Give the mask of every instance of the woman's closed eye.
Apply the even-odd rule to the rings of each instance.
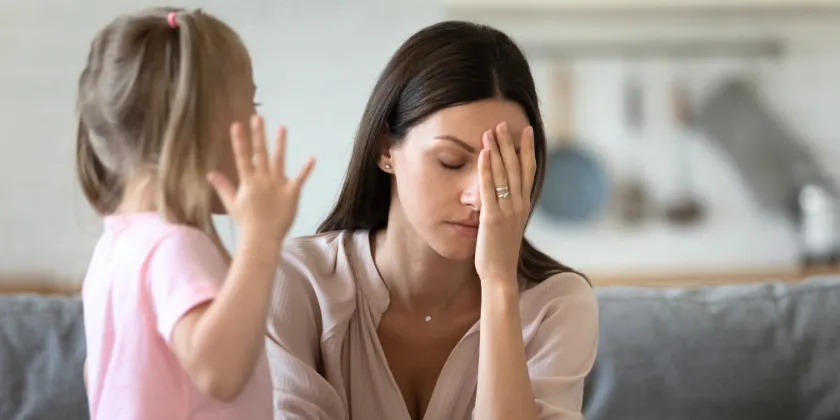
[[[466,165],[463,163],[452,161],[443,160],[439,160],[440,165],[446,169],[451,170],[456,170],[460,169]]]

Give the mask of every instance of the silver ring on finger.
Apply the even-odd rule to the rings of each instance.
[[[509,187],[505,186],[503,187],[496,187],[495,189],[497,198],[506,199],[510,197],[510,192]]]

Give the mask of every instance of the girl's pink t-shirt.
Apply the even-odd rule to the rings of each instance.
[[[226,276],[228,267],[219,250],[209,236],[195,228],[168,224],[152,212],[107,217],[102,235],[97,244],[83,284],[82,292],[87,351],[88,398],[92,420],[173,419],[213,420],[220,419],[272,419],[272,390],[267,362],[263,352],[250,381],[238,398],[226,403],[214,400],[197,389],[183,369],[169,346],[173,328],[181,317],[198,305],[212,300]]]

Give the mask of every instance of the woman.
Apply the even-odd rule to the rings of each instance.
[[[378,80],[361,121],[346,179],[336,206],[314,235],[296,239],[286,244],[269,320],[268,356],[273,370],[275,418],[379,420],[438,419],[580,419],[583,381],[594,361],[597,344],[597,309],[593,291],[583,277],[532,247],[522,235],[541,188],[545,167],[546,141],[533,80],[524,55],[507,36],[491,28],[460,22],[446,22],[427,27],[407,40],[392,58]]]

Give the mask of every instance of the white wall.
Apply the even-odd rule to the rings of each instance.
[[[0,165],[0,278],[7,279],[18,274],[50,277],[63,281],[77,281],[83,273],[99,230],[99,222],[93,216],[77,186],[73,170],[74,136],[73,120],[75,87],[93,33],[117,13],[161,2],[119,0],[107,2],[87,0],[72,2],[37,0],[29,2],[0,2],[0,126],[5,129]],[[269,125],[286,124],[290,127],[289,166],[303,162],[307,155],[317,155],[318,162],[308,184],[292,235],[311,233],[334,200],[347,161],[358,118],[378,74],[390,55],[409,34],[441,17],[443,9],[425,0],[307,1],[234,1],[176,1],[169,4],[201,7],[223,19],[237,29],[252,52],[258,91],[257,97]],[[219,230],[230,240],[228,221],[222,219]]]
[[[0,162],[0,273],[17,273],[52,277],[62,281],[76,281],[82,275],[100,227],[77,188],[73,170],[73,108],[75,85],[92,34],[114,14],[154,3],[122,0],[103,2],[87,0],[72,3],[37,0],[27,3],[5,1],[0,7],[0,62],[0,125],[6,130]],[[414,31],[443,17],[442,6],[429,0],[389,0],[285,2],[249,1],[238,3],[215,1],[175,2],[179,5],[199,5],[226,20],[239,31],[252,52],[261,110],[271,127],[282,122],[290,127],[289,163],[300,162],[309,154],[317,155],[319,161],[305,192],[293,235],[311,233],[334,201],[348,158],[355,127],[376,76],[396,47]],[[659,225],[631,234],[607,227],[587,232],[554,226],[537,217],[529,234],[548,252],[574,265],[611,269],[660,266],[666,257],[680,264],[755,265],[771,262],[792,262],[796,253],[792,229],[769,216],[762,216],[744,193],[736,175],[714,149],[706,147],[705,188],[722,196],[710,227],[691,233],[676,233]],[[840,54],[836,51],[807,51],[786,63],[768,89],[776,105],[784,109],[811,142],[822,149],[827,163],[832,164],[840,152],[836,121],[840,103]],[[623,138],[618,97],[622,64],[612,61],[581,63],[577,126],[593,148],[615,162]],[[654,91],[667,67],[667,63],[652,63],[649,75]],[[664,110],[656,119],[659,126],[651,142],[668,141]],[[229,223],[221,219],[221,230],[230,244]],[[541,80],[541,63],[535,63],[536,77]],[[658,112],[654,94],[650,112]],[[736,238],[732,231],[747,232]]]

